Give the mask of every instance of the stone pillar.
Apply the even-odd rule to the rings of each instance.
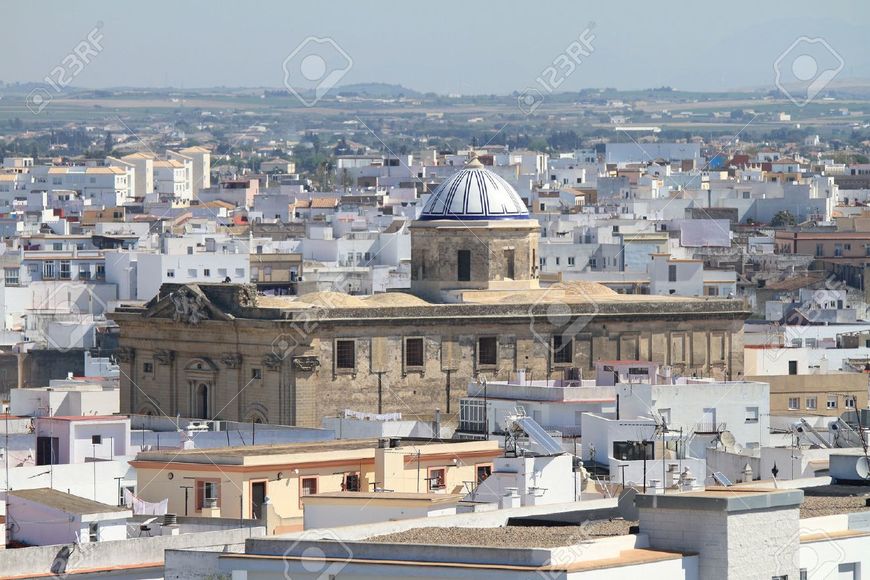
[[[25,388],[25,361],[27,357],[27,353],[23,352],[19,352],[17,355],[17,388]]]

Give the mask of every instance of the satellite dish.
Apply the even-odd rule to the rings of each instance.
[[[838,422],[831,422],[829,425],[829,430],[835,432],[839,430],[840,428]]]
[[[625,520],[634,521],[639,519],[639,511],[635,503],[635,499],[638,493],[636,489],[631,488],[626,490],[619,496],[617,507],[620,514]]]
[[[855,466],[855,469],[859,477],[866,479],[870,478],[870,462],[866,456],[862,456],[857,459]]]
[[[732,448],[736,447],[737,443],[735,437],[730,431],[726,430],[721,433],[720,438],[721,442],[725,448]]]

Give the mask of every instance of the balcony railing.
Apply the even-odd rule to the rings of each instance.
[[[708,422],[700,422],[695,425],[694,433],[699,434],[718,434],[724,432],[726,429],[726,423]]]

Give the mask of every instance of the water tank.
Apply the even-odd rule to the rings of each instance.
[[[830,454],[830,461],[829,474],[835,482],[852,482],[850,483],[865,482],[870,483],[870,462],[863,454],[853,453],[848,454]]]

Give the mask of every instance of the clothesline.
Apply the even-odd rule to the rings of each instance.
[[[127,489],[124,489],[124,496],[126,505],[131,506],[134,515],[166,515],[168,508],[168,498],[158,502],[148,502],[140,499]]]

